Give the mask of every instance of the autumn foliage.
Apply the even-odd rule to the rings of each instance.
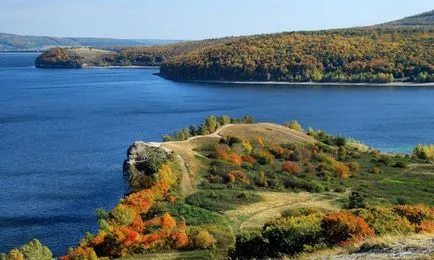
[[[103,224],[97,235],[87,242],[84,242],[64,256],[60,259],[66,260],[79,259],[96,259],[96,256],[118,257],[126,255],[132,250],[139,250],[146,251],[161,247],[179,249],[189,246],[190,242],[186,232],[186,226],[184,222],[177,223],[175,219],[167,212],[153,218],[145,220],[142,218],[150,209],[157,200],[163,200],[167,198],[167,193],[176,180],[172,165],[169,162],[161,166],[158,172],[158,181],[150,188],[133,193],[125,197],[112,211],[107,218],[100,220]]]
[[[372,228],[368,225],[362,217],[356,216],[349,212],[342,211],[340,212],[333,212],[326,215],[322,220],[321,226],[322,228],[327,242],[331,244],[339,244],[343,245],[348,244],[359,241],[365,238],[374,236],[374,232]]]
[[[299,174],[301,171],[302,170],[300,166],[297,162],[289,161],[285,161],[282,165],[282,169],[285,171],[290,174]]]

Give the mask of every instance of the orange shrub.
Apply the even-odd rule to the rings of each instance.
[[[277,145],[271,143],[270,145],[270,149],[273,155],[274,155],[279,158],[285,153],[285,149]]]
[[[299,164],[295,162],[291,161],[285,161],[282,165],[282,169],[287,172],[291,174],[297,174],[301,173],[302,170]]]
[[[245,171],[238,170],[235,170],[231,171],[227,174],[228,182],[234,183],[232,182],[238,181],[242,183],[248,184],[249,183],[249,179],[247,173],[243,172]]]
[[[227,176],[227,181],[230,183],[234,183],[236,180],[236,176],[234,174],[230,173],[228,173]]]
[[[256,142],[257,142],[259,146],[264,147],[264,141],[262,137],[258,136],[257,138],[256,136]]]
[[[345,164],[340,162],[335,162],[334,164],[336,175],[342,179],[348,179],[350,176],[351,175],[349,167]]]
[[[325,237],[327,242],[332,245],[338,244],[343,245],[347,245],[361,240],[365,238],[374,236],[374,230],[367,224],[363,218],[356,216],[349,212],[343,211],[338,212],[333,212],[329,213],[322,218],[321,226]]]
[[[171,229],[176,226],[176,222],[174,218],[168,213],[166,211],[161,218],[161,227],[164,229]]]
[[[139,215],[141,214],[137,214],[134,218],[132,223],[131,224],[131,228],[136,231],[138,232],[142,232],[144,228],[144,223],[141,216]]]
[[[106,236],[106,232],[104,231],[100,231],[92,240],[91,242],[92,246],[97,246],[103,243]]]
[[[256,161],[252,156],[248,155],[242,155],[241,157],[242,161],[248,163],[252,165],[256,164]]]
[[[79,259],[96,260],[97,258],[97,256],[93,248],[87,247],[83,247],[79,246],[65,256],[60,257],[59,260],[74,260]]]
[[[123,205],[127,205],[136,210],[137,212],[142,213],[146,213],[152,205],[153,201],[153,200],[147,191],[148,190],[144,190],[139,192],[133,193],[127,196],[122,203]]]
[[[423,220],[417,225],[415,231],[419,233],[434,233],[434,221],[432,220]]]
[[[434,220],[434,207],[430,207],[422,204],[417,204],[419,205],[396,205],[393,210],[399,215],[407,218],[411,223],[418,224],[425,220]]]
[[[228,160],[229,156],[230,149],[231,149],[228,145],[224,144],[218,144],[215,149],[216,155],[218,159],[224,160]]]
[[[171,236],[175,243],[175,248],[180,249],[188,247],[190,243],[190,240],[185,230],[177,230],[171,234]]]
[[[229,157],[229,161],[230,161],[237,165],[238,166],[240,166],[242,162],[242,158],[237,154],[230,154]]]

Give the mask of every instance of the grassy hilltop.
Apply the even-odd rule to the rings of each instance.
[[[209,116],[203,124],[186,128],[164,138],[164,143],[151,143],[135,142],[129,149],[124,169],[129,179],[131,191],[110,211],[98,210],[99,231],[95,234],[87,233],[77,246],[60,259],[95,259],[99,257],[134,259],[223,259],[228,256],[241,259],[272,257],[318,258],[327,256],[358,257],[390,256],[398,254],[420,257],[434,257],[432,243],[434,236],[434,146],[417,146],[413,155],[383,154],[358,142],[311,129],[305,131],[295,120],[281,125],[266,123],[255,123],[252,117],[237,119]],[[33,241],[26,249],[19,248],[4,257],[9,260],[15,254],[49,254],[41,244]]]

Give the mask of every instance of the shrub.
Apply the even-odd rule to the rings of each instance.
[[[289,161],[285,161],[282,165],[282,170],[283,170],[290,174],[297,174],[301,173],[301,169],[302,170],[300,166],[297,162]]]
[[[348,207],[349,209],[360,208],[364,208],[366,204],[365,201],[364,195],[359,192],[355,191],[352,191],[348,199]]]
[[[365,238],[374,236],[374,232],[372,228],[367,224],[363,218],[356,216],[349,212],[343,211],[339,212],[335,212],[329,213],[322,218],[321,225],[327,244],[334,245],[339,244],[341,245],[350,244],[361,240]]]
[[[285,122],[283,125],[289,128],[300,132],[304,132],[304,130],[300,124],[295,120],[293,120],[289,122]]]
[[[336,142],[336,146],[342,147],[346,145],[347,141],[345,137],[341,136],[337,136],[336,139],[335,144]]]
[[[204,230],[199,230],[193,237],[193,243],[196,248],[206,249],[211,248],[213,248],[217,242],[216,240],[208,231]]]
[[[360,167],[358,163],[356,162],[350,162],[346,164],[351,171],[354,172],[358,172],[360,171]]]
[[[432,220],[423,220],[417,225],[415,231],[419,233],[434,233],[434,221]]]
[[[347,179],[351,176],[349,167],[345,164],[340,162],[335,162],[334,165],[335,171],[338,177],[340,177],[342,179]]]
[[[216,158],[219,159],[224,160],[228,160],[229,156],[229,153],[231,149],[227,144],[217,144],[215,150],[216,154]]]
[[[417,204],[419,205],[397,205],[393,208],[394,212],[395,212],[401,216],[406,217],[411,223],[418,224],[425,220],[434,220],[434,208],[429,208],[431,207],[421,204]]]
[[[256,161],[252,156],[248,155],[242,155],[241,157],[242,161],[248,163],[252,165],[256,164]]]
[[[256,150],[253,152],[253,156],[257,161],[257,162],[263,165],[269,164],[272,162],[273,158],[273,156],[267,151],[263,149],[258,149],[260,150]]]
[[[394,234],[405,234],[414,230],[410,222],[404,217],[402,217],[395,213],[392,208],[388,207],[374,206],[376,207],[370,207],[363,209],[358,209],[355,214],[363,218],[374,230],[377,235]]]
[[[418,146],[414,148],[413,153],[414,156],[420,159],[427,160],[434,160],[434,146],[433,144],[429,145],[423,145],[419,144]]]
[[[261,171],[256,177],[255,175],[254,181],[257,186],[262,187],[267,187],[268,185],[268,179],[265,175],[264,172]]]
[[[233,183],[236,181],[238,181],[241,183],[247,184],[250,182],[248,176],[244,171],[238,170],[232,170],[227,174],[228,182]]]
[[[407,163],[402,161],[400,161],[396,162],[393,166],[393,167],[398,168],[407,168],[408,164]]]
[[[262,233],[256,232],[250,232],[248,233],[242,233],[236,236],[236,240],[235,249],[231,256],[234,259],[239,259],[237,258],[244,259],[265,258],[267,251],[269,248],[269,241],[262,237]]]
[[[321,214],[311,214],[311,215],[295,217],[283,218],[267,222],[263,228],[263,237],[268,240],[269,245],[267,250],[268,254],[267,255],[272,257],[276,257],[282,254],[294,254],[302,251],[307,246],[312,246],[319,242],[321,231]]]
[[[133,221],[135,214],[136,216],[136,211],[132,208],[131,207],[120,204],[119,204],[111,212],[113,217],[116,221],[118,223],[121,225],[125,225],[126,226],[130,225]]]
[[[235,165],[240,166],[242,162],[242,158],[237,154],[230,154],[228,160],[234,163]]]
[[[12,249],[8,254],[0,254],[0,259],[5,260],[22,260],[26,259],[33,260],[49,260],[53,259],[52,254],[52,253],[48,247],[42,245],[37,239],[34,239],[19,248]]]

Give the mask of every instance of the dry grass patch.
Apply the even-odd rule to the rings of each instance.
[[[253,137],[261,137],[265,142],[270,143],[280,144],[293,143],[304,143],[309,142],[311,143],[316,142],[315,139],[301,132],[290,129],[284,126],[270,123],[258,123],[254,124],[236,124],[228,126],[221,130],[219,133],[222,136],[232,136],[244,139],[250,139]]]
[[[337,201],[340,197],[345,196],[344,194],[339,194],[335,193],[331,194],[325,193],[321,194],[302,192],[297,193],[279,192],[257,192],[263,199],[263,201],[239,207],[238,209],[226,211],[225,214],[230,220],[234,222],[236,230],[252,230],[261,228],[266,221],[270,219],[280,217],[282,212],[287,209],[294,208],[316,208],[328,210],[335,210],[339,209]]]
[[[193,150],[200,147],[205,144],[216,141],[220,138],[217,137],[202,136],[189,140],[184,141],[166,142],[162,143],[162,146],[172,151],[181,156],[184,160],[189,173],[190,178],[193,186],[195,186],[200,183],[201,179],[200,173],[204,172],[207,169],[202,160],[197,158],[199,157],[206,161],[208,159]]]

